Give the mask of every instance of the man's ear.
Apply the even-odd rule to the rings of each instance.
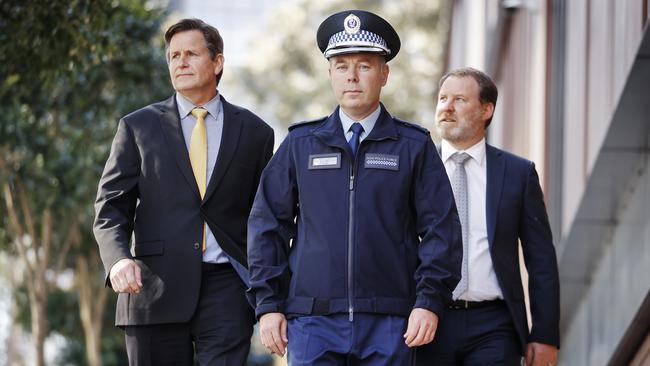
[[[483,120],[487,121],[488,120],[492,117],[494,113],[495,107],[493,103],[484,103],[482,104],[483,112]]]
[[[382,82],[382,86],[384,86],[386,85],[390,69],[387,63],[384,63],[382,67],[382,76],[383,80]]]
[[[215,57],[214,62],[215,68],[214,72],[216,76],[217,75],[223,70],[225,59],[223,55],[224,54],[217,54]]]
[[[331,73],[332,69],[334,66],[335,61],[336,57],[332,57],[327,60],[328,62],[328,74],[330,81],[331,79]]]

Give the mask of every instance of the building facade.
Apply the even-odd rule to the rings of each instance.
[[[560,365],[650,365],[650,159],[650,32],[648,24],[650,0],[455,0],[453,7],[448,49],[447,68],[471,66],[485,71],[495,79],[500,93],[496,114],[487,134],[490,143],[533,160],[538,167],[552,224],[561,278],[561,340]]]

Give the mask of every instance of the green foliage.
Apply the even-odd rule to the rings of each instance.
[[[49,295],[47,313],[50,328],[66,338],[66,345],[56,361],[57,365],[81,365],[86,364],[85,346],[83,342],[82,326],[78,314],[78,297],[76,293],[57,289]],[[127,358],[125,349],[123,332],[118,330],[114,326],[114,310],[117,297],[110,296],[106,305],[107,310],[104,314],[103,321],[104,334],[101,340],[102,359],[105,366],[123,365]],[[14,321],[22,325],[25,329],[29,329],[31,319],[29,298],[25,286],[19,286],[13,290],[13,297],[17,310]]]
[[[124,3],[100,1],[45,1],[27,2],[13,0],[2,2],[0,20],[0,104],[1,108],[0,141],[8,155],[7,159],[11,165],[6,174],[21,174],[37,208],[54,207],[64,211],[74,209],[80,203],[86,204],[94,197],[97,179],[101,169],[101,162],[106,155],[117,118],[130,110],[159,98],[168,93],[166,73],[161,45],[153,45],[151,39],[158,34],[161,16],[160,11],[145,11],[144,4],[134,1]]]
[[[48,306],[48,316],[52,316],[51,321],[51,327],[59,332],[66,337],[67,341],[66,346],[62,351],[55,363],[58,365],[81,365],[86,364],[85,346],[81,337],[80,330],[82,327],[77,316],[69,316],[77,311],[77,298],[67,293],[60,292],[54,295],[56,299],[55,302],[64,306],[58,309],[54,306]],[[116,366],[125,364],[127,357],[124,342],[123,332],[114,328],[114,310],[116,297],[110,297],[107,306],[108,311],[104,313],[103,326],[105,335],[101,339],[102,360],[104,366]],[[68,311],[70,313],[55,315],[56,312]]]
[[[127,356],[124,347],[124,337],[120,331],[120,336],[110,338],[105,336],[102,340],[102,361],[104,366],[121,366],[127,364]],[[67,366],[70,365],[86,365],[87,363],[85,359],[85,347],[81,340],[74,338],[68,338],[66,346],[54,362],[55,365]]]
[[[29,306],[29,300],[26,288],[23,286],[19,286],[13,290],[13,299],[17,310],[15,316],[14,322],[22,325],[25,329],[29,329],[29,323],[31,320]]]
[[[166,97],[171,93],[164,56],[164,46],[160,29],[165,11],[151,8],[146,0],[105,1],[101,0],[3,0],[0,4],[0,183],[7,182],[13,187],[19,182],[26,188],[30,205],[38,226],[38,214],[47,208],[54,216],[52,264],[58,261],[57,255],[65,239],[70,224],[76,221],[82,224],[81,245],[73,249],[64,262],[67,267],[73,267],[75,257],[97,250],[91,230],[93,204],[98,182],[118,119],[130,111]],[[78,318],[77,301],[74,293],[58,291],[49,296],[48,316],[52,329],[69,338],[71,346],[83,344],[83,331]],[[112,325],[113,307],[107,304],[104,345],[113,353],[105,355],[107,364],[118,364],[114,350],[123,348],[123,340]],[[11,250],[4,196],[0,201],[0,250]],[[84,280],[103,282],[103,270],[99,263],[91,263],[97,277]],[[22,313],[22,322],[30,318]]]
[[[78,318],[74,317],[70,317],[70,314],[74,314],[78,312],[78,300],[76,295],[56,288],[49,296],[47,310],[49,324],[52,329],[56,329],[56,332],[66,337],[73,337],[78,336],[81,328]],[[14,299],[17,309],[15,321],[21,324],[25,329],[29,329],[29,324],[31,320],[30,305],[26,287],[20,286],[14,289]]]
[[[388,82],[382,93],[382,100],[392,114],[411,121],[424,124],[433,122],[436,87],[442,68],[448,24],[446,20],[450,5],[448,0],[403,0],[399,1],[341,0],[315,1],[299,0],[278,8],[268,19],[268,23],[263,31],[264,36],[256,37],[257,41],[250,48],[263,57],[252,58],[237,77],[241,82],[232,84],[242,86],[242,93],[253,98],[253,105],[286,126],[293,122],[324,116],[332,112],[336,103],[330,87],[327,68],[328,64],[316,45],[316,30],[321,21],[333,13],[346,9],[363,9],[375,12],[386,18],[400,34],[402,49],[396,58],[389,63],[390,71]]]

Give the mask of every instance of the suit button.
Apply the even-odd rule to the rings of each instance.
[[[197,242],[195,242],[194,245],[194,249],[198,250],[200,248],[200,244]]]

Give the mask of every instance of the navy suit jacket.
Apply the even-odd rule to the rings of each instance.
[[[486,149],[487,166],[486,211],[488,238],[491,256],[497,278],[519,336],[524,351],[527,342],[538,342],[559,346],[559,281],[557,261],[547,214],[537,173],[533,162],[488,145]],[[521,241],[524,261],[529,275],[529,291],[532,320],[532,328],[529,332],[519,265],[518,239]]]
[[[106,272],[119,260],[125,258],[134,258],[142,270],[143,289],[137,294],[119,294],[116,313],[117,326],[185,322],[191,319],[198,302],[200,292],[202,253],[201,246],[204,221],[208,224],[219,244],[245,282],[247,277],[246,242],[247,221],[262,171],[271,156],[274,143],[273,130],[257,116],[247,110],[231,104],[221,97],[224,115],[222,140],[216,163],[202,200],[192,170],[183,134],[176,100],[173,96],[167,100],[147,106],[124,117],[120,121],[100,182],[95,206],[96,214],[94,232]]]

